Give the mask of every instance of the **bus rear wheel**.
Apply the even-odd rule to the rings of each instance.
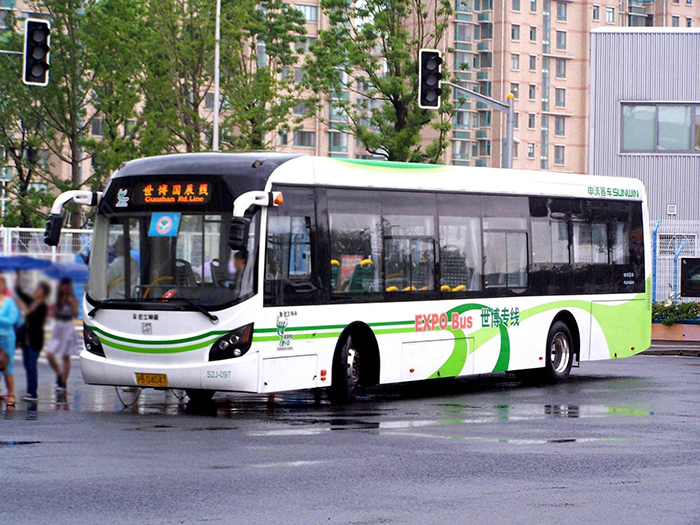
[[[573,339],[568,325],[562,321],[557,321],[551,327],[548,335],[545,360],[546,358],[546,363],[545,367],[542,371],[542,379],[548,383],[559,383],[565,381],[569,377],[573,362],[574,354]]]
[[[355,400],[359,386],[361,355],[351,334],[347,336],[342,346],[334,358],[332,374],[332,383],[328,390],[328,397],[332,404],[345,404],[350,403]]]

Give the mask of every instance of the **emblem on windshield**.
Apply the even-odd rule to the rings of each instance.
[[[128,207],[129,198],[127,195],[127,189],[120,189],[117,194],[117,202],[114,207]]]

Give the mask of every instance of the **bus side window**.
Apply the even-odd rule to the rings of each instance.
[[[315,216],[314,191],[306,188],[281,188],[284,195],[284,202],[280,207],[268,208],[265,269],[265,283],[264,300],[266,306],[313,304],[319,300],[319,290],[316,284],[316,275],[314,259]]]
[[[331,294],[335,297],[341,297],[348,301],[353,296],[361,296],[382,291],[383,269],[383,258],[381,204],[378,193],[359,190],[349,190],[329,189],[327,192],[328,200],[330,239]]]

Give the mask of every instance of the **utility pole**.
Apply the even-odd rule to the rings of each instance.
[[[440,85],[447,85],[485,104],[490,107],[506,114],[506,132],[502,144],[503,146],[501,168],[512,168],[513,160],[514,126],[515,121],[514,114],[514,96],[511,92],[506,96],[506,101],[500,101],[465,88],[450,82],[443,81]]]
[[[213,151],[218,152],[219,150],[219,123],[220,101],[220,29],[221,7],[221,0],[217,0],[216,5],[215,39],[215,70],[214,103],[213,137],[213,142],[212,147]]]

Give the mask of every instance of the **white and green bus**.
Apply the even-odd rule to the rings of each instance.
[[[62,205],[70,201],[97,207],[90,256],[90,277],[83,303],[85,350],[80,354],[84,380],[91,384],[186,389],[191,398],[208,399],[217,391],[263,393],[327,387],[330,400],[343,403],[354,399],[358,385],[384,384],[510,371],[552,382],[564,381],[579,362],[627,357],[649,348],[651,329],[650,264],[645,189],[638,180],[542,172],[336,159],[273,153],[218,154],[204,153],[161,156],[127,162],[113,175],[104,193],[68,192],[56,199],[47,228],[47,242],[55,244],[60,233]]]

